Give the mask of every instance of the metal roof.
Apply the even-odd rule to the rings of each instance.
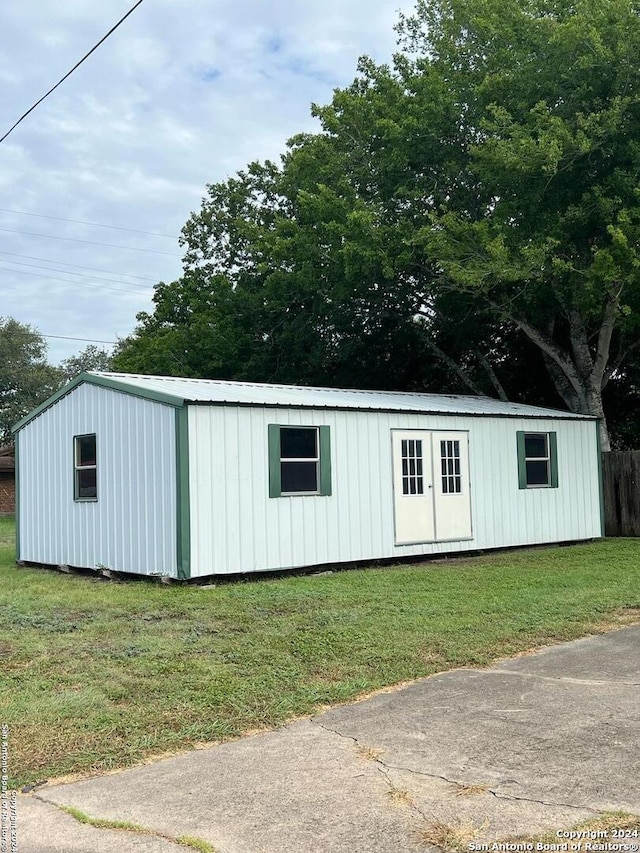
[[[165,398],[174,398],[175,403],[226,404],[253,406],[340,409],[445,414],[576,419],[589,419],[588,415],[576,415],[568,412],[502,401],[487,397],[330,388],[197,379],[102,372],[83,374],[84,381],[91,381],[91,377],[109,381],[110,386],[124,391],[130,388],[132,393],[141,392],[146,396],[158,395]]]

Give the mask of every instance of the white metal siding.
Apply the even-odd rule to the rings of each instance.
[[[176,576],[176,492],[175,411],[172,407],[83,383],[29,423],[18,433],[19,451],[19,489],[20,559],[38,563],[93,568],[100,566],[122,571],[144,574],[159,573]],[[97,435],[97,460],[98,502],[74,502],[73,436],[90,433]]]
[[[259,408],[203,405],[189,407],[192,576],[274,569],[411,555],[431,554],[590,538],[600,536],[600,516],[596,422],[561,419],[502,418],[320,410]],[[469,438],[473,540],[400,546],[394,544],[391,429],[468,430]],[[330,425],[332,456],[332,496],[313,496],[269,498],[267,424],[271,424]],[[559,479],[558,489],[518,489],[516,431],[557,431]]]

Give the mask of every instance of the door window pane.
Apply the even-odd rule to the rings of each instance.
[[[401,440],[401,446],[402,478],[402,491],[403,495],[424,495],[423,461],[422,440]]]
[[[442,489],[443,494],[461,494],[460,444],[459,440],[442,440],[440,444],[441,459]]]

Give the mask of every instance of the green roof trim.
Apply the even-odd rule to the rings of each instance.
[[[188,580],[191,576],[191,547],[190,514],[189,463],[188,407],[176,408],[175,415],[176,460],[176,494],[177,524],[176,532],[177,536],[177,576],[179,580]]]
[[[181,397],[138,387],[129,383],[107,377],[94,375],[90,373],[82,373],[34,409],[28,414],[12,426],[12,432],[16,433],[27,424],[74,390],[81,384],[89,384],[105,388],[178,408],[184,406],[185,400]]]

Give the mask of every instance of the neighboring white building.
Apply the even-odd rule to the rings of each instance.
[[[590,539],[603,535],[598,421],[585,416],[477,397],[314,388],[107,373],[84,373],[16,425],[18,560],[31,563],[96,568],[185,579],[210,575],[266,571],[320,565]]]

